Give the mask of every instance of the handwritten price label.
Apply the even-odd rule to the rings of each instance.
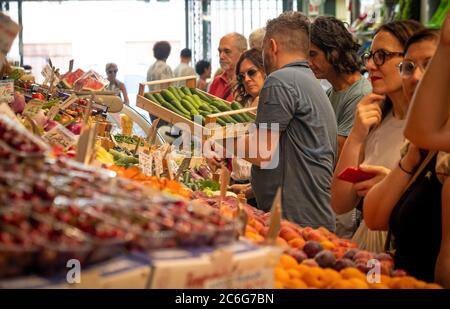
[[[155,175],[159,177],[160,177],[163,172],[163,154],[161,153],[162,152],[158,150],[153,153],[153,155],[155,166]]]
[[[0,81],[0,102],[4,102],[9,103],[13,101],[14,99],[14,84],[12,80],[7,80],[5,81]]]
[[[43,105],[44,105],[44,101],[38,100],[30,100],[26,105],[24,110],[22,114],[31,118],[38,113],[39,110],[41,110]]]
[[[152,170],[153,160],[153,156],[145,153],[141,151],[140,153],[139,151],[139,166],[145,176],[152,176]]]
[[[47,141],[50,144],[56,146],[60,146],[66,149],[73,145],[77,142],[77,139],[75,135],[63,126],[59,124],[49,131],[44,135],[43,134],[43,139]]]

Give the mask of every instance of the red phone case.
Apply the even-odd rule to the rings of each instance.
[[[358,168],[352,167],[348,167],[337,176],[337,178],[341,180],[346,181],[353,183],[355,183],[363,181],[368,180],[374,177],[376,175],[373,173],[365,172],[361,170]]]

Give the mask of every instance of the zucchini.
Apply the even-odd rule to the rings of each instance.
[[[183,98],[187,100],[197,109],[200,107],[200,103],[199,105],[198,102],[191,96],[187,95]]]
[[[161,103],[162,106],[182,116],[186,118],[190,118],[190,114],[185,114],[179,110],[174,106],[170,103],[165,101]]]
[[[211,102],[211,99],[203,93],[195,88],[192,88],[190,89],[192,93],[198,95],[200,99],[209,103]]]
[[[200,104],[199,110],[202,110],[206,111],[210,113],[214,112],[213,111],[210,106],[209,106],[206,104],[202,104],[201,106]]]
[[[181,89],[181,91],[185,93],[186,95],[191,96],[192,94],[192,93],[188,87],[184,86],[182,86]]]
[[[181,101],[182,106],[186,109],[192,114],[193,113],[198,114],[198,113],[197,109],[186,99],[184,97]]]
[[[166,89],[169,91],[179,100],[181,100],[181,97],[178,92],[177,92],[175,87],[171,86],[170,86]]]
[[[186,109],[183,106],[180,102],[170,91],[166,90],[162,90],[161,93],[163,97],[167,100],[167,102],[171,103],[176,109],[180,111],[186,115],[190,115],[190,112]]]
[[[238,110],[243,108],[243,107],[239,102],[233,101],[231,104],[231,108],[234,110]]]

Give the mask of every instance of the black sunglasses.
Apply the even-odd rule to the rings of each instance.
[[[242,72],[237,75],[237,81],[241,83],[244,81],[246,74],[249,78],[253,78],[256,74],[258,71],[257,69],[253,68],[251,69],[250,69],[246,72]]]
[[[365,53],[362,58],[364,65],[367,65],[368,61],[372,58],[373,58],[374,64],[379,67],[383,65],[385,62],[387,58],[391,58],[395,56],[399,56],[403,57],[405,53],[401,52],[392,52],[386,51],[382,49],[380,49],[374,52],[366,53]]]
[[[110,70],[109,69],[108,74],[116,73],[119,71],[117,70]]]

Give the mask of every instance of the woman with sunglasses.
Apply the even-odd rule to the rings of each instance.
[[[410,274],[419,279],[430,282],[438,281],[446,287],[450,287],[450,267],[445,267],[450,261],[450,251],[446,248],[450,246],[450,229],[446,225],[450,224],[450,215],[442,211],[441,202],[442,179],[439,174],[442,165],[438,164],[438,153],[421,150],[413,144],[409,144],[406,153],[387,177],[373,187],[368,193],[364,201],[364,218],[368,227],[374,230],[390,230],[392,242],[387,243],[395,249],[394,259],[396,267],[406,270]],[[403,89],[407,98],[411,100],[415,90],[430,60],[433,56],[437,48],[439,37],[437,31],[427,29],[417,33],[411,37],[406,46],[404,59],[398,66],[403,79]],[[421,243],[421,248],[417,251],[417,243]],[[441,263],[437,263],[439,257]]]
[[[423,29],[420,23],[413,21],[396,21],[381,26],[375,33],[370,52],[364,56],[363,60],[369,73],[369,78],[374,92],[366,96],[358,103],[355,114],[355,120],[351,132],[344,145],[333,176],[331,189],[332,195],[331,204],[336,214],[342,214],[348,212],[358,206],[371,187],[383,179],[396,165],[401,157],[399,151],[404,142],[403,131],[408,104],[408,100],[404,95],[402,89],[402,80],[397,66],[403,59],[403,50],[408,39],[417,31]],[[368,230],[363,221],[352,239],[363,249],[379,252],[384,250],[385,233],[374,233]],[[372,173],[374,177],[368,180],[355,183],[351,183],[338,179],[338,175],[348,167],[355,167],[359,166],[361,170]]]
[[[264,70],[261,50],[253,48],[241,54],[236,66],[236,75],[237,83],[234,89],[234,98],[245,107],[255,107],[258,103],[259,94],[263,86],[266,76]]]
[[[105,69],[107,74],[107,78],[109,82],[109,84],[106,88],[106,90],[114,92],[119,96],[123,95],[123,100],[125,104],[129,105],[129,101],[125,84],[121,82],[116,78],[118,70],[117,64],[113,63],[107,63]]]
[[[263,86],[266,77],[263,66],[262,53],[260,49],[252,48],[241,55],[236,66],[236,75],[237,83],[234,88],[234,97],[236,101],[240,103],[245,107],[256,107],[258,104],[259,94]],[[251,186],[248,182],[250,177],[251,169],[251,164],[244,160],[236,158],[232,158],[232,172],[231,177],[236,183],[229,188],[236,193],[244,192],[247,198],[253,198],[253,192]]]

